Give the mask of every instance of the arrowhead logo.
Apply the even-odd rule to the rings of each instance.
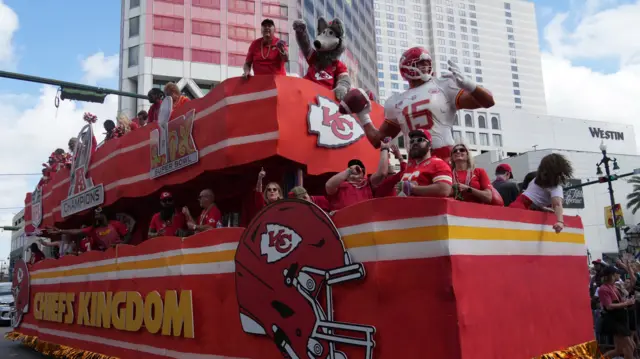
[[[317,96],[317,104],[310,104],[308,115],[308,125],[309,133],[317,135],[317,147],[338,148],[345,147],[357,141],[364,136],[364,131],[352,115],[344,115],[339,112],[339,105],[330,99],[322,96]]]
[[[266,226],[267,232],[262,234],[261,239],[261,253],[263,256],[267,256],[267,263],[273,263],[287,256],[296,249],[303,239],[292,229],[278,224],[267,224]]]

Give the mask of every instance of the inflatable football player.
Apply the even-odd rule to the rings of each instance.
[[[413,47],[403,53],[399,64],[401,76],[409,83],[410,88],[404,92],[393,96],[385,102],[385,121],[378,130],[373,126],[369,114],[371,107],[369,98],[364,91],[355,88],[349,91],[341,103],[340,109],[342,113],[355,113],[369,141],[378,149],[381,140],[387,137],[395,138],[401,130],[405,138],[405,144],[409,143],[407,136],[411,130],[424,129],[429,131],[433,139],[433,155],[448,162],[454,141],[451,129],[458,109],[467,109],[488,108],[494,106],[494,99],[490,92],[474,83],[470,78],[464,76],[455,63],[448,61],[449,70],[439,78],[434,77],[432,59],[427,50],[421,47]]]

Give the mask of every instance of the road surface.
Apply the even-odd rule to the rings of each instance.
[[[10,341],[5,339],[4,338],[5,333],[9,332],[13,329],[9,326],[10,327],[0,327],[0,358],[5,359],[43,359],[48,358],[42,355],[23,345],[19,342]]]

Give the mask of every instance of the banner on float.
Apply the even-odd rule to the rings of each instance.
[[[42,195],[42,187],[38,186],[36,190],[32,193],[31,202],[31,220],[33,227],[38,228],[42,223],[43,216]]]
[[[64,218],[83,211],[100,205],[104,203],[104,189],[102,184],[95,185],[89,174],[92,154],[95,150],[96,142],[93,133],[91,124],[87,124],[81,130],[78,136],[78,140],[75,146],[73,157],[73,161],[70,173],[70,182],[67,199],[61,201],[61,215]]]
[[[166,97],[162,104],[158,118],[158,129],[154,129],[150,134],[151,162],[150,178],[157,178],[179,170],[188,166],[195,164],[199,161],[199,152],[196,146],[193,136],[193,128],[196,117],[196,112],[194,108],[184,115],[169,121],[170,111],[172,104],[171,97]]]

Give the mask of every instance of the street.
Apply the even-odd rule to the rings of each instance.
[[[34,359],[42,359],[46,358],[46,357],[34,351],[18,342],[15,342],[4,339],[4,335],[13,329],[9,326],[5,327],[0,327],[0,334],[2,338],[0,338],[0,358]]]

